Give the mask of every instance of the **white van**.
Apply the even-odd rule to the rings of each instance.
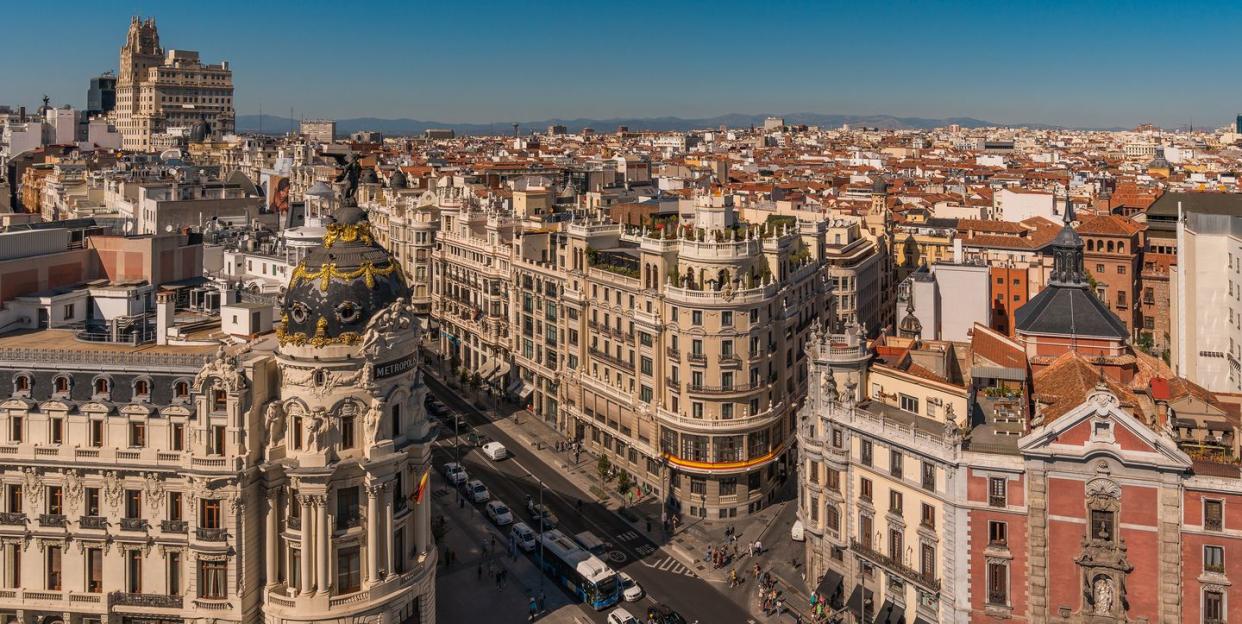
[[[512,537],[519,548],[526,552],[530,552],[534,551],[537,545],[537,540],[534,531],[526,524],[522,522],[516,522],[513,526],[510,532]]]
[[[805,540],[805,532],[803,523],[799,520],[796,520],[791,527],[791,540],[801,542]]]
[[[493,461],[499,461],[505,459],[508,455],[507,450],[504,445],[499,442],[494,441],[484,444],[481,448],[483,454]]]

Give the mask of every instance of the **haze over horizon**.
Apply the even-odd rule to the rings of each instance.
[[[450,5],[383,2],[348,7],[328,1],[276,6],[224,1],[213,12],[145,0],[123,6],[73,2],[56,16],[55,28],[17,28],[7,36],[11,49],[40,51],[0,70],[0,104],[35,106],[45,92],[55,104],[83,105],[89,77],[114,67],[132,11],[156,18],[163,47],[198,50],[206,62],[230,61],[234,72],[237,114],[337,118],[369,117],[480,124],[565,118],[705,118],[734,113],[812,113],[937,118],[970,117],[1002,124],[1044,124],[1074,127],[1129,127],[1146,122],[1167,128],[1225,126],[1242,108],[1242,84],[1224,78],[1222,70],[1242,63],[1231,26],[1242,16],[1242,5],[1208,2],[1175,12],[1151,1],[1124,5],[1000,5],[959,2],[934,4],[898,3],[881,7],[834,3],[770,3],[630,4],[621,12],[560,2],[520,5],[482,1],[466,21]],[[22,4],[8,9],[12,23],[39,23],[47,17],[36,5]],[[1157,14],[1162,28],[1158,37],[1147,36]],[[46,49],[48,36],[56,37],[56,49]]]

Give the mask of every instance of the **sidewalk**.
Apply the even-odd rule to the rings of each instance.
[[[659,500],[649,496],[630,506],[612,487],[605,489],[608,498],[601,500],[595,494],[601,490],[594,469],[596,456],[584,448],[576,463],[571,451],[555,451],[556,443],[571,441],[548,424],[524,409],[502,406],[500,412],[480,409],[497,428],[537,452],[539,459],[557,470],[585,496],[596,500],[654,543],[663,547],[700,577],[719,586],[721,593],[732,601],[743,605],[756,617],[763,617],[757,590],[757,579],[751,578],[752,565],[758,560],[762,569],[776,576],[788,610],[795,609],[807,615],[810,594],[801,575],[803,552],[803,544],[789,539],[796,501],[786,500],[774,504],[753,515],[726,522],[709,523],[700,518],[691,518],[670,537],[661,529]],[[730,527],[736,532],[739,557],[729,565],[716,569],[704,560],[707,546],[720,546],[726,543],[725,530]],[[757,539],[764,545],[764,553],[753,559],[747,554],[748,544]],[[468,399],[472,394],[450,382],[446,386],[473,405],[478,401]],[[728,589],[729,570],[736,569],[743,585]],[[426,371],[444,383],[436,369]],[[796,483],[791,479],[784,487],[792,489]],[[791,557],[799,563],[796,568],[790,562]]]
[[[442,481],[436,472],[431,484],[437,511],[442,511],[446,519],[447,531],[438,543],[441,563],[446,561],[445,552],[452,549],[455,559],[450,566],[441,565],[437,574],[437,620],[443,622],[484,622],[513,623],[528,622],[530,597],[539,595],[541,579],[545,598],[544,611],[535,621],[553,624],[588,624],[591,620],[579,605],[571,603],[563,591],[546,579],[524,553],[513,557],[506,552],[507,536],[488,522],[475,506],[467,504],[463,507],[458,505],[456,492]],[[493,570],[507,569],[508,576],[502,589],[497,586]],[[492,549],[490,542],[492,535],[496,540],[496,548]],[[478,575],[480,564],[484,573]]]

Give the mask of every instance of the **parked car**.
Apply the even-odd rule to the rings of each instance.
[[[510,534],[517,546],[522,550],[526,552],[532,552],[537,548],[538,544],[534,530],[529,526],[523,522],[515,522],[510,530]]]
[[[541,518],[543,530],[553,529],[557,527],[559,523],[559,519],[546,505],[535,502],[534,498],[528,496],[526,505],[526,509],[532,520],[532,526],[539,527]]]
[[[642,587],[629,575],[623,571],[619,573],[624,600],[628,602],[634,602],[640,600],[644,594]]]
[[[465,483],[464,488],[465,495],[474,503],[483,503],[490,500],[490,491],[480,480],[474,479]]]
[[[791,540],[801,542],[805,540],[805,530],[804,526],[800,520],[796,520],[791,527]]]
[[[512,524],[514,522],[511,510],[502,502],[496,500],[492,500],[486,504],[485,512],[489,519],[498,526],[504,526]]]
[[[638,620],[627,610],[623,608],[617,608],[607,616],[607,624],[639,624]]]
[[[649,624],[686,624],[686,619],[676,611],[666,605],[661,604],[657,604],[648,608],[647,615],[647,620]]]
[[[485,456],[494,461],[499,461],[504,459],[509,456],[506,447],[499,442],[493,441],[482,445],[482,451]]]
[[[460,485],[469,480],[468,472],[459,464],[455,462],[448,462],[442,466],[442,471],[447,481],[454,485]]]

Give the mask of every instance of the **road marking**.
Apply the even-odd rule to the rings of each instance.
[[[656,569],[660,571],[683,575],[692,578],[700,578],[695,572],[687,567],[674,557],[668,556],[655,562],[641,561],[644,566]]]
[[[619,534],[618,533],[617,538],[622,541],[629,541],[637,538],[638,534],[634,531],[630,530]]]

